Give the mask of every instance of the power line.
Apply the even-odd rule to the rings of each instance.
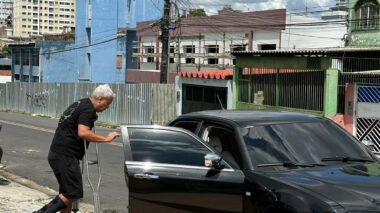
[[[115,40],[119,39],[119,37],[115,37],[117,38],[114,38],[100,42],[92,44],[86,45],[83,46],[70,48],[62,50],[54,51],[49,51],[42,53],[41,54],[41,55],[45,55],[58,53],[70,51],[84,48],[98,45],[102,44]]]

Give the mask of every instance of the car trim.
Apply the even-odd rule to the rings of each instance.
[[[125,165],[132,165],[148,167],[164,167],[177,168],[194,169],[198,169],[209,170],[212,168],[201,166],[194,166],[175,164],[156,163],[152,162],[132,161],[125,161]],[[225,169],[221,169],[221,171],[232,172],[236,171],[232,168],[223,168]]]

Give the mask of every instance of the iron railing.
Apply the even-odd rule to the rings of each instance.
[[[248,68],[240,70],[239,75],[238,85],[239,92],[238,101],[245,102],[254,103],[258,93],[262,94],[264,99],[262,103],[264,105],[298,109],[323,112],[324,96],[325,71],[315,70],[278,69],[256,68],[250,69]]]

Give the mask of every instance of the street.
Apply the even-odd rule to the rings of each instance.
[[[2,161],[6,166],[7,171],[14,174],[33,181],[42,186],[48,187],[58,192],[58,185],[54,175],[51,170],[47,160],[48,152],[58,120],[14,113],[0,112],[0,123],[3,127],[0,139],[0,144],[4,151]],[[103,210],[113,210],[117,212],[127,212],[126,208],[128,200],[128,194],[124,176],[123,163],[124,159],[121,138],[117,138],[112,144],[99,144],[99,160],[101,167],[101,173],[102,177],[99,191],[101,205]],[[86,175],[83,176],[84,190],[84,197],[82,202],[86,203],[93,204],[93,193]],[[99,175],[96,165],[90,165],[90,176],[94,186],[96,187]],[[96,160],[95,149],[95,144],[91,144],[89,148],[88,160]],[[96,129],[97,133],[104,135],[113,130],[97,127]]]

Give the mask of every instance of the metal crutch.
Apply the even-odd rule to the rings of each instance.
[[[99,193],[100,183],[102,178],[99,157],[99,152],[98,145],[99,144],[95,143],[96,156],[96,160],[94,161],[90,161],[88,160],[86,143],[84,143],[85,151],[84,159],[82,162],[82,172],[83,174],[83,169],[86,168],[87,178],[90,186],[93,192],[94,209],[94,213],[101,213],[100,197]],[[98,179],[95,188],[90,176],[89,169],[89,165],[95,165],[93,164],[97,164],[98,174]],[[79,202],[78,200],[74,203],[73,204],[72,211],[76,212],[79,211]],[[95,127],[93,128],[94,132],[95,132]]]

